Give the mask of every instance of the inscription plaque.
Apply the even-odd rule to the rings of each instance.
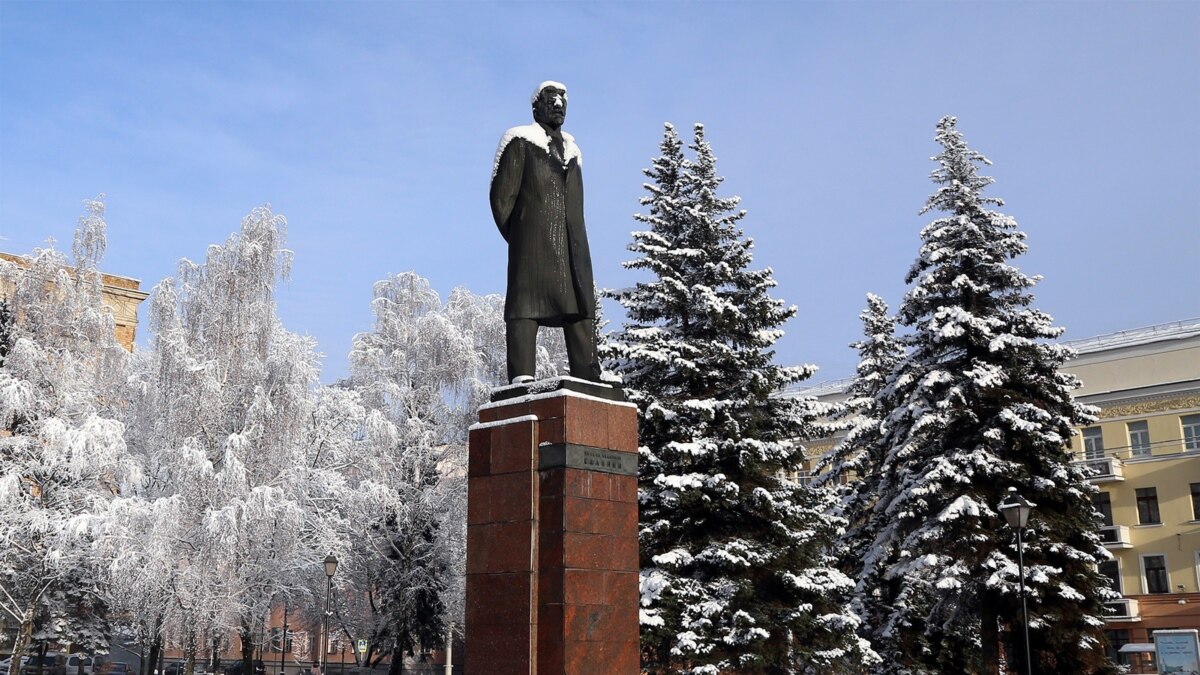
[[[637,454],[628,452],[620,452],[608,449],[591,447],[568,443],[544,445],[538,448],[538,470],[545,470],[557,468],[570,468],[633,476],[637,476]]]

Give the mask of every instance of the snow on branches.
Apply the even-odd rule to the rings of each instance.
[[[639,409],[643,664],[651,668],[696,673],[773,670],[793,672],[874,661],[870,648],[853,634],[858,620],[844,609],[851,582],[834,568],[826,550],[840,524],[826,515],[829,493],[800,486],[789,479],[804,461],[802,441],[813,436],[822,410],[814,400],[774,396],[786,386],[810,376],[813,366],[785,367],[772,363],[772,345],[783,334],[779,327],[797,311],[768,295],[775,283],[770,269],[751,269],[753,244],[737,226],[747,213],[738,209],[739,197],[719,197],[715,158],[700,124],[694,128],[693,159],[686,158],[674,128],[668,123],[641,202],[649,211],[634,216],[651,229],[633,233],[635,258],[625,266],[650,273],[650,280],[612,294],[626,307],[628,320],[605,348],[609,368],[620,375]]]
[[[318,361],[313,340],[285,330],[275,312],[274,287],[290,268],[291,253],[284,248],[285,220],[265,206],[252,211],[225,244],[210,246],[203,264],[181,259],[177,275],[156,285],[150,303],[151,349],[136,359],[130,385],[129,440],[146,467],[146,480],[127,509],[130,537],[136,537],[137,564],[127,567],[126,587],[143,590],[128,596],[149,622],[166,624],[173,638],[195,650],[210,640],[221,640],[232,628],[246,636],[278,599],[304,596],[327,550],[342,550],[346,545],[327,524],[338,500],[336,468],[323,461],[321,440],[312,427],[319,410]],[[154,517],[159,526],[139,531],[135,523]]]
[[[104,203],[99,199],[85,201],[86,212],[76,229],[73,262],[52,247],[37,250],[19,263],[0,261],[0,288],[6,297],[0,317],[0,337],[4,341],[0,366],[0,615],[18,630],[14,652],[21,653],[32,639],[52,639],[105,649],[110,629],[103,608],[107,598],[95,582],[106,565],[95,549],[98,516],[108,510],[110,502],[141,479],[140,467],[128,454],[116,395],[125,377],[127,354],[115,339],[112,314],[103,306],[99,262],[105,249]]]
[[[1095,533],[1100,523],[1088,499],[1093,489],[1062,447],[1075,427],[1092,418],[1070,395],[1077,382],[1059,370],[1070,352],[1053,342],[1062,332],[1046,314],[1030,307],[1037,278],[1024,275],[1011,261],[1026,250],[1025,237],[1012,218],[992,209],[1003,202],[981,193],[993,180],[977,172],[988,160],[968,147],[951,116],[938,122],[936,138],[942,149],[931,177],[938,187],[922,211],[942,213],[922,230],[920,251],[906,278],[912,286],[898,312],[898,321],[910,330],[901,341],[906,352],[881,381],[872,379],[874,423],[860,484],[852,490],[871,505],[860,526],[847,531],[846,547],[861,554],[857,595],[867,632],[893,672],[938,672],[947,668],[983,668],[996,660],[1001,640],[1008,639],[1007,652],[1014,648],[1012,634],[998,634],[997,618],[1019,616],[1014,540],[996,508],[1011,486],[1040,506],[1026,533],[1026,583],[1039,616],[1031,618],[1032,650],[1043,671],[1100,672],[1109,667],[1100,645],[1101,603],[1111,595],[1094,565],[1107,557]]]

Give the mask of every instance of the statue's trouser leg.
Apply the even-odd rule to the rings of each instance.
[[[538,325],[536,319],[511,319],[506,321],[506,339],[508,379],[510,383],[515,377],[523,375],[531,377],[535,375],[536,361],[536,340]]]
[[[601,371],[598,362],[594,326],[594,321],[589,318],[564,324],[564,333],[570,372],[572,377],[599,382],[601,378]]]

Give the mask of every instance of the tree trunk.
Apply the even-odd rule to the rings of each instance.
[[[400,675],[403,671],[403,661],[404,655],[403,648],[400,646],[399,641],[395,641],[392,656],[392,660],[389,667],[388,675]]]
[[[34,618],[34,610],[32,606],[26,610],[19,627],[17,636],[14,642],[10,670],[10,675],[21,675],[22,666],[21,661],[21,655],[24,654],[31,641]]]
[[[161,641],[156,637],[150,646],[148,657],[144,665],[144,675],[155,675],[161,654]]]
[[[185,675],[194,675],[197,649],[195,632],[193,631],[188,633],[188,638],[185,647]]]
[[[248,621],[244,619],[240,627],[239,631],[241,639],[242,675],[254,675],[253,659],[254,651],[253,629],[250,625]]]
[[[45,655],[47,651],[47,644],[43,641],[37,650],[38,660],[36,675],[43,675],[44,667]]]
[[[220,665],[221,661],[220,656],[220,642],[218,637],[214,634],[210,642],[211,647],[210,660],[210,672],[214,674],[218,673],[220,669]]]
[[[985,594],[981,604],[981,658],[980,671],[981,675],[1003,675],[1000,671],[999,630],[997,613],[993,604]]]
[[[160,615],[153,623],[152,633],[150,636],[150,646],[148,663],[144,664],[144,675],[154,675],[157,669],[162,653],[162,616]]]

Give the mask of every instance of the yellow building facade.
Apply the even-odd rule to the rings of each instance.
[[[1075,392],[1077,399],[1100,409],[1097,423],[1079,429],[1070,447],[1076,461],[1091,469],[1091,481],[1100,490],[1095,503],[1105,522],[1099,534],[1115,558],[1101,567],[1123,599],[1110,604],[1109,635],[1117,659],[1139,673],[1155,673],[1150,654],[1154,629],[1200,628],[1200,318],[1107,335],[1070,343],[1080,354],[1065,368],[1080,378],[1083,386]]]

